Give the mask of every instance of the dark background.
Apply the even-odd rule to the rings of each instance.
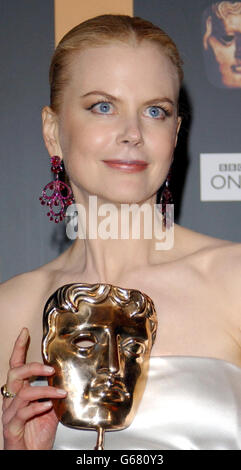
[[[239,201],[225,202],[200,202],[200,153],[238,153],[237,159],[241,164],[241,89],[223,89],[217,88],[210,83],[206,76],[203,57],[201,25],[203,11],[213,2],[203,0],[134,0],[134,14],[149,20],[163,29],[170,35],[177,45],[182,58],[185,78],[181,98],[181,107],[185,116],[175,157],[173,187],[176,198],[175,212],[177,216],[177,222],[193,230],[224,239],[241,242],[241,214]]]

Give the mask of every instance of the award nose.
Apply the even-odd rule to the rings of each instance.
[[[108,338],[106,344],[105,349],[102,354],[101,367],[101,372],[108,372],[115,373],[115,374],[120,372],[120,361],[119,342],[118,335],[114,335],[110,333],[109,335],[108,333]]]

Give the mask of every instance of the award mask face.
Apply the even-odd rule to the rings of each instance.
[[[71,284],[59,288],[50,298],[46,304],[43,317],[44,327],[43,352],[44,362],[55,367],[55,375],[49,378],[49,384],[66,390],[68,394],[65,399],[54,400],[54,407],[57,417],[64,425],[84,429],[92,429],[115,430],[125,428],[132,422],[144,391],[148,372],[149,358],[157,326],[154,306],[152,300],[147,296],[136,290],[127,290],[107,284]]]
[[[220,88],[241,88],[241,2],[235,2],[223,1],[217,2],[213,1],[213,4],[206,8],[203,15],[204,23],[203,42],[205,65],[207,77],[212,84]]]

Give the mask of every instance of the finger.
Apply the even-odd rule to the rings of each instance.
[[[25,364],[22,366],[14,368],[9,370],[7,380],[7,388],[9,392],[16,394],[19,392],[22,387],[28,387],[29,385],[27,380],[34,376],[50,376],[55,372],[54,368],[38,363],[31,363],[29,364]],[[10,400],[14,400],[12,398],[8,398],[5,402],[6,409],[10,404]]]
[[[65,398],[67,394],[63,389],[58,389],[54,387],[44,386],[31,386],[20,389],[20,391],[12,401],[10,405],[5,409],[3,420],[5,424],[9,423],[15,415],[19,413],[19,410],[27,406],[33,402],[40,400],[48,399],[58,399]]]
[[[7,449],[19,449],[24,448],[24,444],[23,440],[24,436],[25,425],[27,421],[33,418],[37,415],[41,414],[50,410],[53,405],[51,401],[41,402],[43,403],[36,402],[22,408],[18,410],[16,414],[7,425],[4,422],[4,437],[7,444]]]
[[[16,402],[30,402],[43,399],[50,398],[62,398],[66,397],[67,393],[65,390],[50,386],[28,386],[30,387],[22,388],[15,398]]]
[[[9,390],[13,391],[13,393],[15,393],[19,390],[13,390],[14,386],[17,385],[15,382],[20,382],[22,385],[22,381],[30,378],[36,376],[47,376],[52,375],[55,371],[54,367],[47,366],[37,362],[32,362],[34,363],[25,364],[21,366],[10,369],[8,373],[7,382],[7,387],[9,387]]]
[[[11,368],[20,366],[24,364],[25,362],[27,349],[27,345],[29,338],[29,333],[27,328],[23,328],[20,333],[14,345],[13,351],[9,362]]]
[[[16,368],[10,369],[8,373],[7,384],[7,390],[12,393],[16,394],[24,387],[29,387],[29,383],[27,379],[34,376],[50,376],[55,372],[54,368],[38,363],[30,363]],[[7,398],[3,400],[3,409],[4,411],[9,408],[14,398]]]

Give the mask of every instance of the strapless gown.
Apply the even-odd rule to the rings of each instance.
[[[105,450],[241,450],[241,368],[230,363],[219,359],[181,356],[163,356],[161,357],[151,357],[149,373],[147,385],[135,419],[129,427],[124,430],[105,433]],[[66,427],[59,423],[54,446],[56,450],[82,450],[95,449],[97,432],[81,430]]]

